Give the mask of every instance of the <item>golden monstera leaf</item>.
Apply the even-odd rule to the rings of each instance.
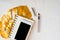
[[[7,11],[7,13],[3,15],[2,16],[0,20],[0,35],[4,38],[8,38],[11,32],[12,26],[13,28],[14,19],[15,19],[17,15],[22,16],[26,18],[31,19],[32,15],[28,7],[26,6],[17,6],[19,7],[15,7]]]

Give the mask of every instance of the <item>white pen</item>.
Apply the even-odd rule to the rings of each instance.
[[[40,13],[38,13],[38,32],[40,32]]]
[[[40,32],[40,13],[38,13],[38,24],[37,27],[38,25],[38,30],[36,31]],[[36,16],[37,18],[37,13],[35,9],[33,7],[32,10],[34,14],[34,16]]]

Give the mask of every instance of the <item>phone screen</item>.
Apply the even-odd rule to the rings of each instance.
[[[15,38],[17,40],[25,40],[28,33],[31,26],[31,25],[21,22],[17,32]]]

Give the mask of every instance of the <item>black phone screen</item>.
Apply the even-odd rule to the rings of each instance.
[[[16,35],[15,38],[17,40],[25,40],[28,33],[31,26],[31,25],[21,22]]]

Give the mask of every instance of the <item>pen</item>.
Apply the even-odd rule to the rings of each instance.
[[[38,13],[38,32],[40,32],[40,13]]]
[[[33,7],[32,10],[34,14],[34,16],[37,16],[36,11]]]
[[[38,17],[38,27],[37,31],[40,32],[40,13],[38,13],[38,16],[36,11],[33,7],[32,10],[34,14],[34,16]]]

